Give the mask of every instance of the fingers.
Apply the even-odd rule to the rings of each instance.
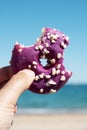
[[[7,67],[0,68],[0,84],[4,81],[9,80],[12,76],[12,74],[13,76],[12,71],[10,66],[5,66]]]
[[[34,79],[35,75],[33,71],[25,69],[26,70],[23,70],[14,75],[2,89],[1,88],[0,94],[2,94],[2,96],[0,95],[1,98],[4,94],[4,101],[2,101],[6,103],[7,102],[14,104],[16,104],[17,100],[20,95],[24,90],[28,89],[28,88],[32,83]]]

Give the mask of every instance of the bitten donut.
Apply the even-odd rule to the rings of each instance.
[[[35,77],[34,81],[30,87],[29,86],[29,90],[30,90],[33,92],[41,94],[54,93],[62,87],[68,81],[72,74],[72,72],[66,70],[63,63],[64,59],[64,49],[68,46],[69,42],[69,37],[67,36],[63,33],[58,30],[50,28],[43,28],[42,31],[42,35],[38,38],[36,43],[32,46],[24,46],[18,43],[16,43],[13,49],[12,53],[11,62],[11,66],[14,74],[21,70],[25,69],[25,68],[33,70],[35,73]],[[45,66],[41,64],[41,59],[47,59],[47,63]]]

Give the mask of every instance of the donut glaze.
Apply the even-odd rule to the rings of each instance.
[[[67,81],[68,81],[72,74],[72,72],[66,70],[63,63],[64,59],[64,49],[68,46],[69,42],[69,37],[64,34],[58,30],[50,28],[43,28],[42,30],[42,34],[40,38],[38,38],[36,43],[32,46],[24,46],[18,43],[16,43],[13,49],[12,53],[11,62],[11,66],[14,74],[21,70],[26,69],[30,69],[34,71],[35,73],[35,77],[34,81],[30,87],[29,88],[30,91],[41,94],[53,93],[60,89],[63,85],[64,86]],[[41,64],[41,59],[47,59],[47,63],[45,66]]]

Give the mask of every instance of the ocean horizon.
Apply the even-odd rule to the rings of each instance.
[[[42,95],[33,93],[29,91],[28,90],[21,95],[19,99],[17,105],[18,103],[18,110],[17,114],[50,114],[54,113],[52,114],[67,113],[87,113],[87,84],[66,84],[65,86],[60,89],[60,90],[55,93],[51,94],[46,94]]]

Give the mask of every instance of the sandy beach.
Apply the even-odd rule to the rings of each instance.
[[[38,115],[15,115],[14,120],[14,122],[12,128],[9,130],[87,130],[87,113],[85,114],[74,114],[68,113],[70,114],[59,114],[55,115],[57,114],[47,115],[48,114],[40,115],[42,114]]]

